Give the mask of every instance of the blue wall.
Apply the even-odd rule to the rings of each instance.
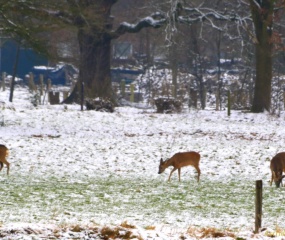
[[[24,79],[26,74],[27,74],[32,71],[33,66],[37,65],[48,65],[48,60],[31,49],[25,48],[21,48],[20,51],[17,72],[16,76],[21,78]],[[13,70],[16,58],[17,47],[17,43],[14,41],[10,39],[3,39],[2,37],[1,41],[0,64],[0,73],[5,72],[9,75],[13,75]]]

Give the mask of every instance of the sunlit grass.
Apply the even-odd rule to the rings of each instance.
[[[1,195],[0,216],[2,222],[35,222],[51,222],[74,221],[110,219],[112,221],[118,220],[122,221],[130,219],[146,226],[151,226],[156,222],[167,224],[183,223],[183,225],[201,226],[210,218],[212,223],[224,227],[241,228],[239,218],[247,219],[249,224],[254,223],[254,203],[255,195],[254,182],[248,181],[237,181],[224,182],[203,180],[200,184],[192,180],[179,182],[174,179],[171,183],[155,179],[114,177],[102,178],[87,178],[79,182],[57,181],[54,178],[27,182],[17,179],[13,179],[1,183],[0,188]],[[282,203],[284,199],[284,190],[265,186],[264,191],[263,209],[264,213],[264,224],[273,226],[284,211],[285,207]],[[275,222],[270,222],[273,218]]]

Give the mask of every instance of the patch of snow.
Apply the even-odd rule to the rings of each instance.
[[[140,109],[131,107],[117,107],[115,113],[106,113],[90,111],[80,111],[79,105],[41,105],[34,107],[30,102],[31,96],[26,88],[16,87],[13,104],[8,102],[8,90],[0,92],[0,118],[4,124],[0,128],[0,144],[4,144],[11,150],[8,160],[11,164],[10,177],[6,176],[5,167],[0,176],[2,207],[0,213],[2,224],[0,232],[18,231],[20,236],[32,236],[36,233],[46,235],[53,234],[59,226],[68,226],[76,224],[86,225],[93,221],[100,226],[111,225],[115,226],[126,220],[136,226],[133,232],[145,239],[177,239],[183,235],[187,239],[193,239],[187,232],[188,228],[214,227],[220,229],[232,229],[238,237],[270,239],[268,232],[276,232],[276,226],[281,229],[285,228],[281,214],[285,211],[283,190],[270,187],[268,182],[271,176],[269,168],[270,159],[278,152],[284,151],[285,131],[285,112],[279,118],[268,114],[253,114],[234,110],[229,118],[226,111],[215,111],[208,109],[203,111],[185,110],[180,114],[156,114],[154,109]],[[170,169],[158,176],[157,172],[160,158],[167,158],[178,152],[195,150],[201,153],[201,183],[197,184],[192,167],[182,169],[181,183],[178,183],[176,171],[170,183],[166,182]],[[264,227],[268,229],[258,235],[251,234],[254,224],[254,181],[260,179],[264,180]],[[66,230],[59,235],[61,239],[70,238],[74,232]],[[146,230],[148,226],[154,230]]]

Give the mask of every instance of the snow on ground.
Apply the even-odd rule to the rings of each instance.
[[[137,239],[185,239],[196,239],[204,235],[200,231],[211,229],[234,232],[234,237],[263,239],[285,234],[284,209],[284,190],[269,186],[270,174],[269,166],[270,160],[277,152],[284,151],[285,114],[278,117],[267,114],[252,114],[234,110],[229,118],[226,111],[215,111],[210,109],[202,111],[184,109],[182,114],[156,114],[154,110],[146,110],[127,107],[116,108],[115,114],[90,111],[80,111],[79,105],[41,105],[34,107],[30,102],[31,96],[27,89],[16,87],[13,104],[8,102],[9,94],[8,90],[0,92],[0,139],[0,144],[4,144],[11,150],[8,160],[11,164],[10,177],[6,177],[6,168],[0,173],[1,189],[1,199],[0,216],[1,222],[0,235],[5,239],[31,239],[52,234],[61,239],[69,239],[73,236],[84,239],[100,239],[99,229],[105,226],[120,226],[119,233],[131,228]],[[190,167],[182,169],[182,180],[179,184],[176,171],[169,184],[167,180],[170,169],[159,175],[158,168],[160,158],[167,158],[177,152],[196,150],[201,153],[201,183],[197,183],[195,170]],[[263,215],[262,225],[266,230],[257,235],[253,235],[255,180],[263,179],[264,188]],[[62,231],[69,226],[85,226],[82,231]],[[123,228],[128,223],[129,227]]]

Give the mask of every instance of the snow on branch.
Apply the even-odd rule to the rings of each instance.
[[[121,23],[120,25],[114,33],[113,32],[114,37],[118,37],[126,33],[136,33],[140,31],[141,29],[149,27],[156,28],[158,28],[165,24],[166,20],[160,13],[156,13],[151,16],[145,17],[135,24],[131,24],[126,22]]]
[[[240,21],[242,17],[233,13],[231,14],[227,14],[221,13],[213,9],[203,8],[184,8],[184,9],[187,14],[183,15],[185,16],[180,16],[180,21],[184,23],[192,23],[204,21],[208,20],[228,21]]]

